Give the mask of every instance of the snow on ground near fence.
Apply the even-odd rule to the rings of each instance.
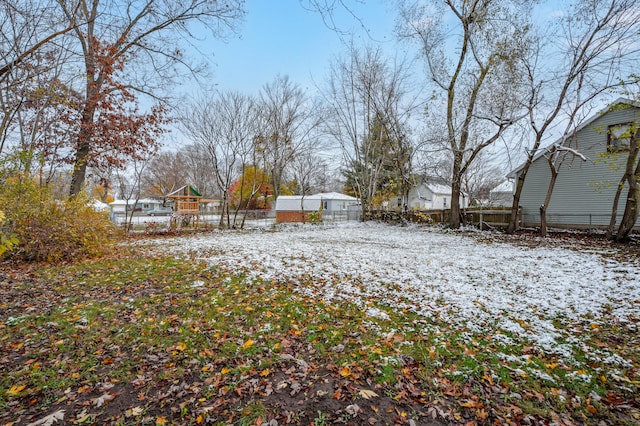
[[[274,231],[218,232],[194,236],[155,240],[156,248],[168,253],[203,259],[212,265],[247,274],[251,279],[284,280],[300,284],[297,291],[328,301],[342,299],[361,306],[369,315],[384,319],[385,315],[376,305],[410,310],[422,316],[456,325],[474,333],[491,333],[506,344],[512,339],[526,338],[547,352],[571,358],[569,343],[577,343],[576,335],[593,324],[616,321],[634,330],[640,316],[640,273],[637,264],[621,263],[600,252],[545,247],[531,248],[496,242],[485,242],[461,233],[445,232],[423,227],[400,227],[369,223],[347,223],[329,227],[316,226],[286,227]],[[628,363],[605,351],[592,355],[622,365]],[[556,329],[553,320],[560,320],[565,326]],[[431,325],[424,332],[434,332]]]

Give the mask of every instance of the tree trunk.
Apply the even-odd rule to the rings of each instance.
[[[77,196],[82,191],[86,176],[87,164],[89,158],[90,146],[89,140],[91,136],[87,135],[83,135],[82,131],[78,137],[78,146],[76,151],[69,195],[73,197]]]
[[[519,209],[519,202],[524,185],[525,180],[533,158],[532,156],[528,156],[527,160],[519,174],[516,184],[516,189],[513,196],[512,207],[510,215],[509,222],[506,232],[508,234],[512,234],[516,231],[518,227]]]
[[[613,202],[611,216],[608,228],[606,233],[606,237],[609,241],[614,238],[614,233],[617,217],[617,211],[620,198],[623,187],[624,189],[624,184],[627,179],[627,174],[625,173],[619,182]]]
[[[627,196],[626,204],[624,213],[616,236],[616,241],[621,242],[628,240],[628,237],[636,222],[638,217],[638,190],[637,180],[635,177],[629,181],[634,180],[633,186],[630,181],[630,187]]]
[[[224,228],[225,214],[226,211],[227,215],[227,221],[228,219],[228,191],[223,191],[221,210],[219,226],[220,228]]]
[[[547,236],[547,230],[546,209],[546,205],[542,204],[539,209],[540,213],[540,236],[545,237]]]
[[[546,214],[548,206],[550,202],[558,174],[558,171],[553,165],[550,160],[551,177],[544,202],[540,207],[540,236],[545,237],[547,236],[547,221]]]
[[[627,196],[625,208],[623,215],[616,237],[616,241],[622,242],[628,240],[628,237],[634,226],[638,218],[638,197],[640,194],[640,189],[638,183],[638,177],[640,173],[640,163],[636,164],[637,159],[640,148],[638,145],[638,140],[640,137],[640,129],[637,129],[632,136],[630,143],[630,151],[628,155],[625,172],[629,186]],[[635,171],[633,167],[635,163]]]
[[[634,172],[633,172],[626,178],[629,185],[625,208],[618,230],[616,237],[616,241],[620,242],[627,241],[630,233],[635,225],[638,218],[638,197],[640,194],[640,190],[637,177],[640,172],[640,163],[638,163]],[[635,158],[637,156],[638,150],[633,153]]]
[[[454,160],[452,178],[451,208],[450,221],[450,226],[454,229],[459,229],[461,224],[460,215],[461,210],[460,207],[461,178],[460,174],[462,159],[461,154],[454,152]]]
[[[77,136],[77,144],[70,190],[70,197],[76,197],[82,190],[85,182],[86,172],[90,154],[91,140],[93,136],[93,130],[94,118],[96,110],[95,102],[90,97],[86,102],[81,117],[80,130]],[[87,95],[92,96],[90,88]]]

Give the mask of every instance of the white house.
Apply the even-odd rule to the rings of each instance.
[[[427,183],[422,183],[415,186],[409,191],[408,206],[410,209],[421,210],[445,210],[451,208],[452,189],[450,185],[435,184]],[[462,192],[459,199],[461,208],[468,208],[468,197]]]
[[[513,200],[513,196],[514,186],[513,181],[506,180],[489,191],[489,196],[488,205],[495,207],[511,207]]]
[[[577,127],[570,137],[559,140],[536,154],[527,174],[519,202],[522,210],[523,226],[536,226],[540,224],[540,207],[544,202],[548,190],[551,173],[547,158],[553,146],[561,147],[562,161],[550,201],[546,208],[547,221],[550,226],[565,227],[606,227],[609,223],[617,187],[623,175],[628,155],[630,139],[628,130],[632,124],[638,125],[640,121],[640,104],[626,99],[618,99],[609,107],[597,113]],[[626,187],[621,194],[617,209],[619,223],[625,207],[627,191]],[[516,181],[523,170],[524,164],[511,172],[508,177]],[[579,153],[585,160],[572,153]]]
[[[130,212],[133,208],[137,212],[145,214],[153,214],[154,211],[165,211],[167,207],[163,207],[163,201],[149,198],[139,199],[136,204],[135,199],[129,200],[115,200],[109,204],[112,215],[123,215]]]
[[[322,206],[323,212],[328,213],[343,213],[347,211],[350,206],[357,205],[359,202],[358,198],[350,196],[345,194],[334,192],[327,193],[322,193],[314,194],[314,197],[319,197],[322,201]]]

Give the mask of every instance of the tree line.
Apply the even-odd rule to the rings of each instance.
[[[3,115],[0,127],[2,167],[37,176],[47,185],[62,165],[70,165],[69,195],[77,195],[90,178],[106,187],[129,164],[128,178],[163,192],[169,180],[161,171],[179,163],[192,183],[204,186],[223,201],[222,225],[230,225],[231,190],[234,183],[249,200],[286,193],[303,194],[329,185],[327,176],[337,169],[344,187],[360,199],[363,216],[387,199],[407,210],[409,189],[425,176],[451,184],[451,227],[461,226],[460,193],[482,193],[505,172],[505,158],[525,158],[516,184],[509,232],[515,232],[520,195],[531,163],[547,141],[569,137],[591,106],[619,92],[637,99],[634,87],[639,56],[640,9],[638,0],[604,0],[555,2],[526,0],[443,0],[432,2],[405,0],[395,3],[397,37],[413,52],[409,59],[389,55],[373,40],[365,46],[346,41],[346,52],[333,60],[314,97],[284,76],[278,76],[256,95],[220,90],[192,98],[178,115],[171,107],[166,89],[184,73],[198,73],[197,58],[187,57],[181,43],[190,36],[194,25],[203,26],[219,37],[237,30],[244,13],[242,1],[218,1],[28,0],[2,1],[1,71]],[[189,144],[178,153],[158,153],[158,142],[170,122],[178,123]],[[302,5],[319,13],[330,27],[338,8],[352,12],[344,1],[300,0]],[[637,219],[635,156],[619,186],[628,186],[626,222]],[[623,238],[628,231],[620,228],[617,236]],[[551,166],[561,152],[556,150]]]

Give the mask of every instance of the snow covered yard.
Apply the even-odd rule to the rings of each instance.
[[[609,345],[586,343],[602,327],[618,327],[621,332],[637,336],[640,316],[640,271],[636,263],[616,261],[610,251],[518,246],[483,238],[482,234],[445,232],[425,227],[399,227],[373,223],[347,223],[328,227],[318,226],[285,227],[274,231],[223,231],[192,236],[143,240],[138,242],[156,251],[204,261],[215,267],[257,279],[294,282],[298,292],[327,301],[340,300],[355,304],[377,321],[383,321],[392,313],[411,313],[424,320],[413,320],[413,327],[425,334],[440,334],[442,326],[455,327],[472,340],[480,336],[505,347],[515,344],[531,346],[546,356],[556,357],[563,365],[577,366],[592,361],[623,369],[631,367],[633,361],[617,354]],[[548,372],[530,367],[529,373],[553,382]],[[505,355],[526,366],[529,356]],[[584,381],[593,380],[577,368]]]

